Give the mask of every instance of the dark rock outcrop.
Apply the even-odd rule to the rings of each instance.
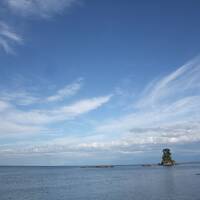
[[[162,158],[161,165],[166,166],[172,166],[176,163],[175,162],[172,158],[171,154],[170,149],[166,148],[167,149],[163,149],[163,154]]]

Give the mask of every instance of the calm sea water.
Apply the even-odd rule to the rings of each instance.
[[[147,167],[125,166],[120,166],[112,168],[87,168],[53,167],[0,167],[0,200],[200,200],[200,175],[196,175],[200,172],[200,167],[199,163],[194,165],[181,165],[173,167]]]

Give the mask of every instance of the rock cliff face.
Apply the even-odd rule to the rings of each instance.
[[[171,154],[170,149],[166,148],[167,149],[163,149],[163,154],[162,158],[161,165],[166,166],[172,166],[176,163],[175,162],[172,158]]]

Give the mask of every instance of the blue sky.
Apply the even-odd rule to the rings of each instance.
[[[189,1],[160,1],[104,0],[100,1],[94,0],[42,0],[2,0],[0,4],[0,165],[69,165],[109,163],[114,164],[122,164],[156,162],[160,161],[162,148],[167,147],[172,149],[175,159],[179,161],[199,160],[200,152],[199,144],[200,140],[200,59],[199,55],[200,49],[200,2],[195,0]]]

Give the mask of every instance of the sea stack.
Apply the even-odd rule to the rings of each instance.
[[[166,166],[172,166],[176,163],[175,162],[172,158],[171,154],[170,149],[166,148],[164,149],[163,150],[163,154],[162,158],[161,165]]]

